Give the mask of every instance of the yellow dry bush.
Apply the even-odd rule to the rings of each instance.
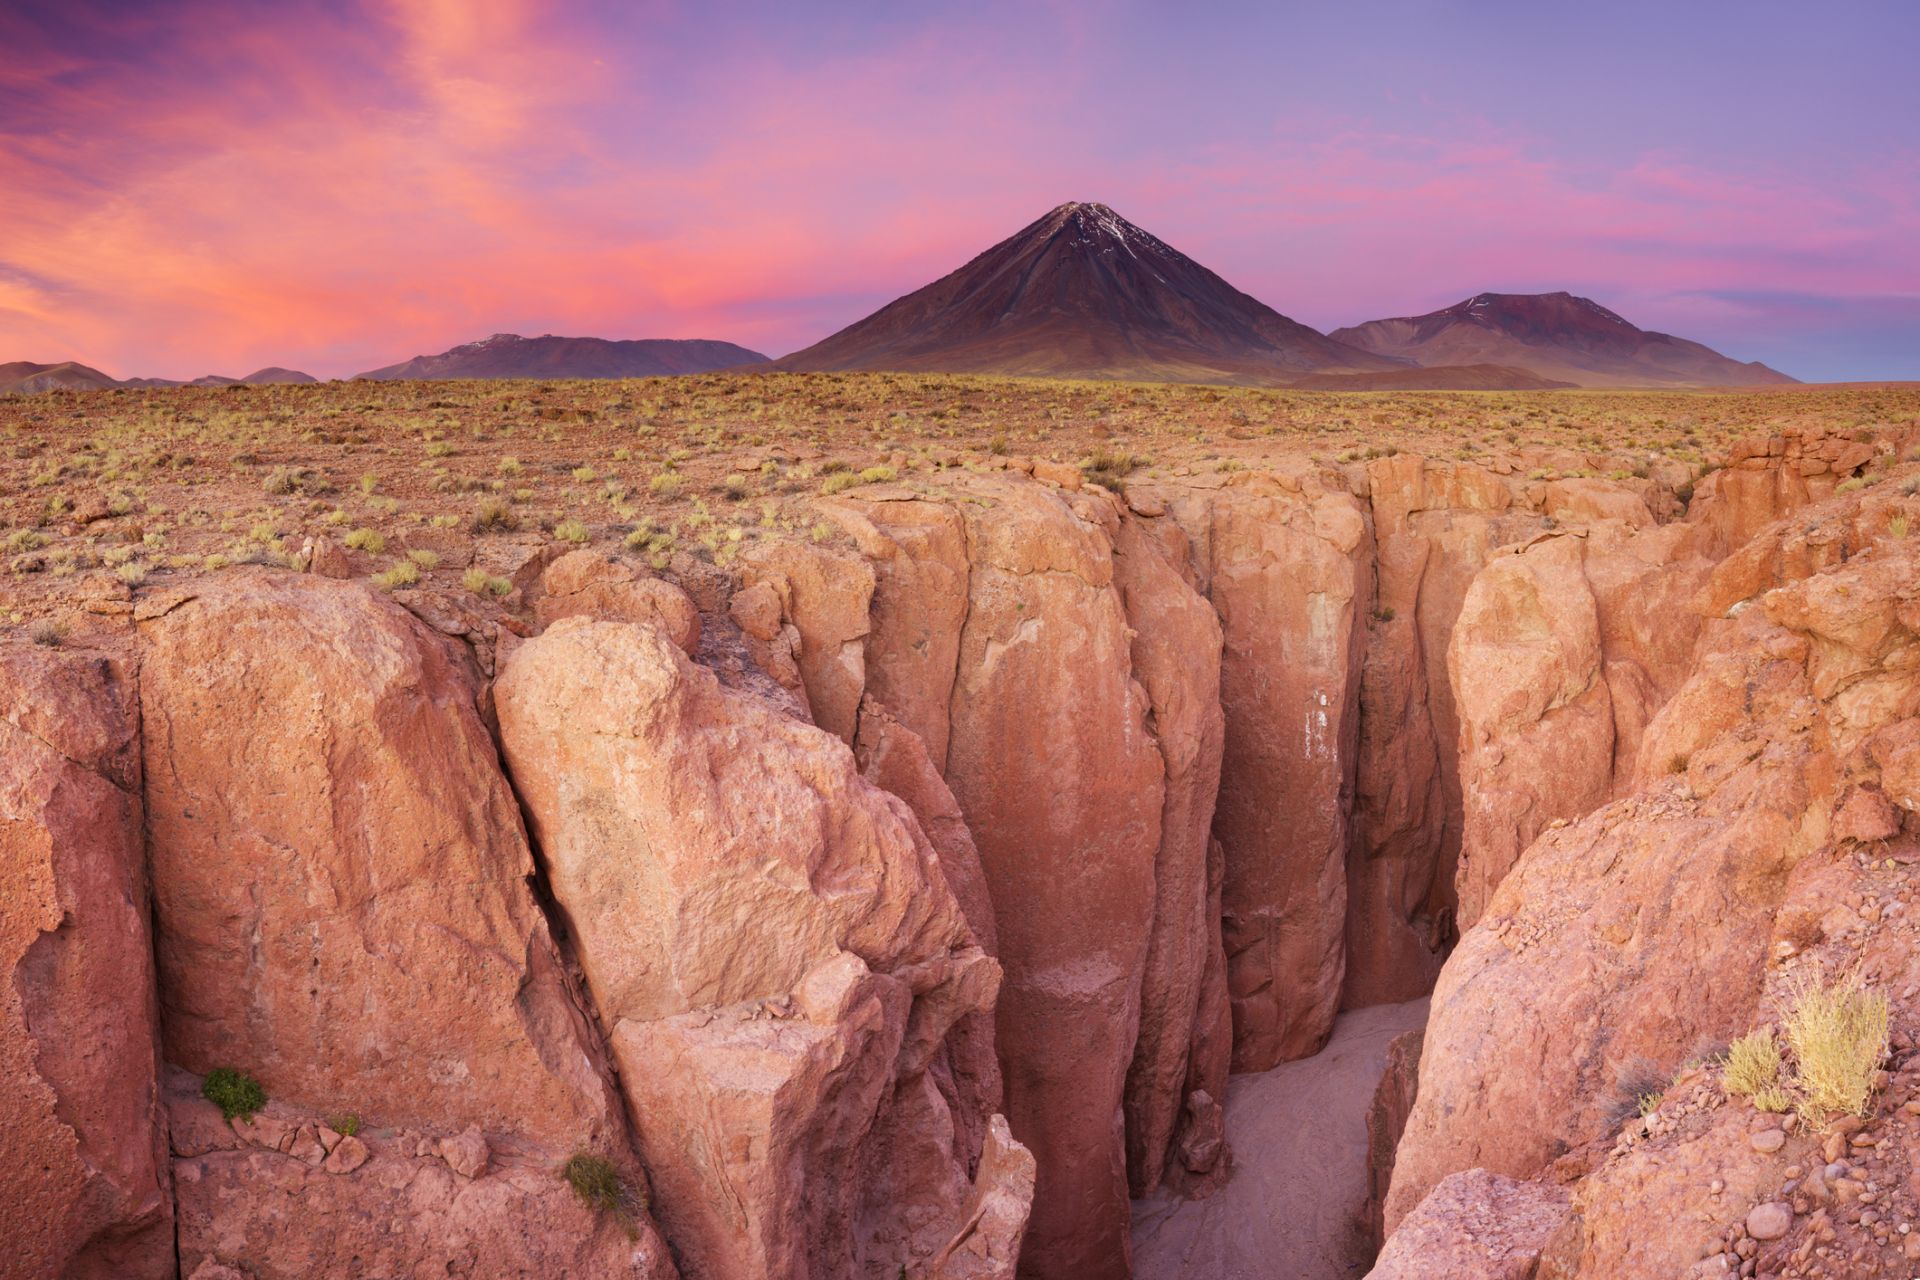
[[[1721,1077],[1723,1087],[1729,1095],[1757,1098],[1762,1090],[1777,1089],[1782,1057],[1771,1026],[1764,1026],[1735,1041],[1728,1050]]]
[[[1867,1115],[1874,1077],[1888,1050],[1889,1008],[1885,994],[1864,989],[1856,971],[1827,984],[1819,966],[1810,966],[1794,976],[1789,989],[1790,1003],[1783,1025],[1796,1061],[1797,1110],[1809,1124],[1822,1124],[1835,1114]]]

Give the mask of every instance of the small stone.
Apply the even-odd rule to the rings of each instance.
[[[438,1146],[438,1154],[455,1172],[468,1179],[476,1178],[485,1170],[490,1154],[489,1145],[478,1126],[470,1126],[456,1137],[441,1140]]]
[[[287,1153],[311,1166],[318,1166],[328,1158],[328,1153],[319,1141],[314,1125],[308,1124],[300,1127]]]
[[[1754,1240],[1769,1241],[1783,1237],[1792,1226],[1792,1209],[1787,1204],[1779,1202],[1769,1202],[1756,1206],[1746,1216],[1746,1230]]]
[[[336,1174],[348,1174],[365,1164],[370,1157],[370,1152],[362,1140],[355,1136],[342,1138],[331,1154],[327,1156],[322,1167],[324,1171]]]
[[[1780,1128],[1771,1128],[1750,1135],[1750,1144],[1755,1151],[1765,1154],[1769,1154],[1779,1151],[1786,1143],[1786,1134]]]

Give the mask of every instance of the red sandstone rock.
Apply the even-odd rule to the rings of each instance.
[[[165,1167],[166,1139],[156,1080],[158,1038],[143,840],[137,712],[119,665],[101,658],[40,648],[0,647],[0,1080],[0,1197],[7,1275],[95,1280],[174,1276],[171,1199]]]
[[[850,743],[866,681],[864,639],[869,631],[869,605],[874,589],[874,571],[860,556],[796,541],[758,544],[741,556],[740,573],[746,584],[764,583],[775,591],[781,602],[783,617],[797,628],[800,640],[796,658],[816,723]]]
[[[997,926],[979,854],[953,796],[918,735],[899,723],[872,697],[863,700],[854,749],[863,775],[871,782],[905,801],[937,854],[941,870],[976,940],[987,955],[998,956]],[[937,1082],[953,1103],[956,1149],[971,1162],[986,1139],[985,1120],[1003,1109],[1003,1079],[996,1051],[992,1010],[977,1010],[959,1018],[948,1038],[949,1056],[936,1063]]]
[[[1395,1037],[1388,1047],[1385,1067],[1366,1116],[1368,1194],[1364,1213],[1371,1245],[1376,1251],[1385,1243],[1385,1203],[1390,1186],[1397,1147],[1406,1127],[1415,1100],[1424,1029],[1416,1029]]]
[[[1031,1153],[1013,1139],[1004,1117],[994,1116],[991,1122],[972,1191],[965,1206],[963,1228],[933,1259],[929,1269],[933,1280],[1013,1280],[1035,1186],[1035,1163]]]
[[[1552,820],[1580,816],[1603,802],[1612,790],[1613,720],[1610,690],[1604,678],[1597,609],[1584,572],[1584,538],[1555,537],[1534,543],[1518,554],[1495,556],[1470,587],[1448,650],[1449,677],[1461,715],[1460,770],[1466,806],[1458,878],[1460,926],[1470,928],[1521,852]]]
[[[475,687],[446,642],[363,584],[251,571],[211,580],[141,626],[146,647],[141,680],[149,841],[158,925],[159,978],[168,1059],[197,1071],[231,1065],[259,1077],[270,1096],[392,1123],[476,1124],[566,1150],[583,1141],[616,1140],[624,1126],[589,1026],[571,991],[526,880],[533,868],[516,806],[475,708]]]
[[[684,658],[652,628],[566,619],[513,653],[494,688],[504,746],[614,1046],[670,1238],[693,1275],[724,1277],[883,1273],[926,1259],[956,1231],[968,1186],[946,1101],[923,1080],[956,1020],[992,1006],[999,970],[975,943],[934,850],[903,801],[863,780],[845,744],[719,682]],[[879,1183],[914,1193],[876,1206],[867,1190]]]
[[[1034,1210],[1021,1263],[1022,1275],[1099,1280],[1127,1275],[1128,1182],[1118,1116],[1139,1023],[1139,997],[1152,919],[1165,790],[1161,754],[1146,722],[1149,698],[1132,676],[1126,612],[1113,585],[1112,552],[1101,521],[1114,511],[1112,498],[1091,492],[1069,498],[1023,480],[971,480],[965,515],[970,565],[968,607],[959,645],[945,773],[974,834],[995,906],[1006,976],[996,1016],[1012,1133],[1032,1150],[1039,1166]]]
[[[562,1276],[593,1280],[674,1280],[679,1272],[637,1197],[629,1210],[596,1212],[582,1203],[561,1177],[558,1161],[519,1155],[478,1176],[464,1176],[432,1154],[433,1139],[386,1133],[344,1139],[319,1165],[238,1139],[196,1092],[198,1082],[184,1076],[167,1096],[175,1129],[212,1136],[182,1151],[172,1167],[178,1203],[180,1272],[192,1276],[241,1276],[256,1280],[308,1280],[322,1276],[466,1275],[531,1280]],[[300,1117],[275,1103],[282,1128]],[[353,1159],[337,1159],[352,1143]]]
[[[1498,545],[1524,540],[1544,528],[1543,516],[1517,504],[1509,480],[1482,466],[1401,455],[1373,461],[1365,469],[1376,540],[1376,602],[1370,619],[1362,681],[1361,739],[1348,882],[1346,1007],[1404,1000],[1427,993],[1455,933],[1455,875],[1465,811],[1458,768],[1459,721],[1446,668],[1447,647],[1471,581]]]
[[[1220,707],[1220,625],[1212,608],[1181,574],[1187,559],[1186,538],[1170,520],[1148,529],[1140,519],[1116,513],[1111,524],[1114,576],[1132,629],[1131,668],[1148,695],[1154,734],[1165,768],[1165,789],[1156,864],[1153,925],[1142,977],[1140,1028],[1124,1095],[1130,1192],[1137,1198],[1158,1186],[1180,1138],[1190,1098],[1202,1094],[1209,1104],[1191,1108],[1194,1122],[1218,1126],[1228,1067],[1224,1054],[1195,1056],[1201,1021],[1215,1014],[1200,1004],[1208,970],[1225,962],[1216,903],[1209,901],[1208,866],[1209,835],[1220,776],[1224,720]],[[1207,1173],[1225,1152],[1217,1148],[1208,1152]]]
[[[1174,512],[1194,535],[1205,589],[1224,627],[1222,693],[1226,722],[1225,749],[1214,829],[1224,848],[1223,931],[1234,1025],[1234,1069],[1257,1070],[1313,1052],[1325,1041],[1339,1003],[1343,975],[1346,861],[1358,744],[1358,715],[1365,614],[1371,595],[1371,538],[1358,503],[1346,493],[1302,489],[1297,478],[1247,474],[1210,494],[1176,502]]]
[[[700,621],[697,609],[684,591],[630,563],[598,550],[580,549],[558,558],[541,573],[535,611],[537,624],[543,629],[562,617],[584,616],[613,621],[649,623],[660,627],[678,647],[691,655],[699,645]]]
[[[1858,786],[1874,782],[1896,795],[1872,746],[1905,722],[1920,702],[1912,677],[1914,554],[1876,553],[1764,595],[1764,605],[1712,626],[1686,685],[1650,723],[1641,752],[1642,791],[1537,840],[1495,892],[1484,920],[1461,941],[1436,990],[1414,1114],[1400,1148],[1388,1209],[1389,1225],[1447,1173],[1479,1165],[1516,1177],[1534,1173],[1558,1152],[1605,1133],[1610,1072],[1637,1055],[1669,1068],[1704,1041],[1729,1039],[1750,1027],[1768,955],[1791,955],[1830,925],[1845,932],[1852,913],[1834,914],[1835,891],[1817,888],[1829,868],[1848,866],[1829,850],[1838,828],[1829,817]]]
[[[1342,1002],[1345,1009],[1412,998],[1430,990],[1452,936],[1451,873],[1442,875],[1446,803],[1432,713],[1430,679],[1418,621],[1419,587],[1432,546],[1426,539],[1396,534],[1377,543],[1378,597],[1369,621],[1361,685],[1361,731],[1357,769],[1354,828],[1347,864],[1348,896],[1345,926],[1346,970]]]
[[[1534,1182],[1519,1182],[1478,1168],[1451,1176],[1437,1186],[1391,1238],[1368,1276],[1369,1280],[1531,1280],[1540,1275],[1543,1258],[1564,1252],[1571,1221],[1567,1193],[1561,1188]]]
[[[932,762],[946,773],[951,703],[969,597],[969,566],[965,520],[953,505],[916,499],[860,500],[839,499],[820,503],[822,513],[848,531],[872,566],[875,581],[865,651],[866,690],[925,742]]]

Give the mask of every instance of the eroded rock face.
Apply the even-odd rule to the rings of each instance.
[[[1111,499],[1094,495],[1060,496],[1027,482],[982,485],[983,504],[968,504],[969,602],[952,695],[946,775],[974,834],[996,908],[1006,979],[995,1014],[1012,1132],[1033,1150],[1039,1168],[1034,1212],[1021,1262],[1021,1274],[1046,1277],[1124,1277],[1127,1273],[1128,1198],[1124,1148],[1117,1123],[1140,1020],[1140,993],[1154,911],[1156,865],[1166,793],[1161,753],[1146,723],[1149,697],[1132,675],[1127,614],[1113,583],[1112,550],[1100,520],[1112,511]]]
[[[932,1280],[1012,1280],[1015,1274],[1035,1185],[1035,1162],[1030,1152],[1014,1140],[1004,1117],[993,1116],[971,1193],[965,1206],[962,1230],[934,1257],[931,1267]]]
[[[559,557],[541,573],[534,620],[542,629],[562,617],[587,616],[608,620],[649,623],[660,627],[679,648],[691,655],[699,647],[700,619],[694,603],[681,588],[650,574],[633,563],[597,550],[583,549]]]
[[[198,1093],[198,1080],[183,1074],[173,1081],[166,1097],[176,1136],[175,1183],[179,1198],[179,1256],[182,1276],[242,1276],[260,1280],[301,1280],[324,1275],[470,1275],[532,1280],[562,1275],[600,1280],[674,1280],[678,1275],[665,1243],[646,1216],[639,1196],[624,1210],[591,1209],[560,1178],[555,1162],[515,1152],[490,1157],[476,1131],[438,1137],[416,1130],[340,1135],[326,1119],[275,1103],[249,1121],[230,1125]]]
[[[1177,497],[1170,508],[1193,536],[1202,585],[1220,618],[1225,642],[1220,686],[1225,715],[1224,756],[1213,830],[1224,848],[1223,932],[1234,1033],[1233,1069],[1258,1070],[1314,1052],[1325,1042],[1339,1006],[1345,960],[1346,865],[1358,749],[1360,676],[1371,581],[1372,543],[1360,503],[1346,492],[1320,487],[1314,477],[1247,474],[1216,490]]]
[[[1397,455],[1366,464],[1365,479],[1375,536],[1376,602],[1369,618],[1362,690],[1360,753],[1348,877],[1346,1008],[1413,998],[1428,992],[1457,930],[1455,876],[1464,822],[1464,805],[1459,766],[1459,716],[1447,668],[1447,649],[1472,581],[1499,547],[1525,541],[1545,528],[1544,517],[1515,492],[1512,478],[1470,463]]]
[[[7,1273],[91,1280],[173,1276],[172,1208],[157,1080],[158,1038],[143,840],[137,707],[121,667],[102,658],[40,648],[0,647],[0,1075],[7,1083],[0,1104],[0,1198],[5,1204]]]
[[[815,722],[851,744],[866,682],[864,640],[869,630],[869,606],[874,590],[874,571],[861,556],[803,543],[783,542],[756,546],[742,557],[741,574],[748,586],[765,585],[773,591],[781,603],[783,617],[794,625],[798,639],[795,657]]]
[[[1516,554],[1497,556],[1472,583],[1449,647],[1449,676],[1461,714],[1461,775],[1465,802],[1462,852],[1457,874],[1460,925],[1470,928],[1523,849],[1553,820],[1577,816],[1597,807],[1611,793],[1613,720],[1610,690],[1604,678],[1597,610],[1583,571],[1584,538],[1551,536]]]
[[[969,597],[968,539],[965,519],[955,506],[902,494],[884,499],[822,501],[822,513],[849,533],[871,566],[874,580],[863,661],[867,691],[924,741],[931,759],[942,772],[946,771],[952,697]]]
[[[1364,1211],[1370,1243],[1377,1250],[1385,1240],[1385,1202],[1390,1187],[1397,1148],[1406,1127],[1417,1093],[1419,1064],[1424,1036],[1424,1028],[1403,1032],[1388,1044],[1385,1066],[1366,1115],[1368,1192]]]
[[[893,717],[872,697],[863,700],[854,748],[864,778],[906,802],[938,856],[941,871],[976,941],[988,956],[998,956],[997,924],[979,855],[958,805],[920,737]],[[991,1010],[979,1009],[961,1015],[949,1034],[945,1053],[932,1064],[937,1086],[951,1103],[956,1152],[971,1165],[987,1138],[985,1121],[1003,1109],[1003,1083]]]
[[[1227,1081],[1228,1042],[1217,1030],[1228,1015],[1223,986],[1207,979],[1224,957],[1217,897],[1209,895],[1208,864],[1210,833],[1220,778],[1224,725],[1220,702],[1221,627],[1211,607],[1182,574],[1188,562],[1187,539],[1175,523],[1119,516],[1111,521],[1114,575],[1133,634],[1130,653],[1133,673],[1147,693],[1154,734],[1165,768],[1165,787],[1155,873],[1154,918],[1142,977],[1140,1030],[1127,1080],[1125,1110],[1129,1179],[1133,1196],[1145,1195],[1160,1184],[1188,1129],[1216,1124]],[[1216,1143],[1212,1162],[1182,1163],[1184,1175],[1198,1179],[1213,1172],[1220,1153]]]
[[[1591,525],[1574,535],[1544,536],[1494,555],[1469,588],[1449,648],[1449,674],[1461,720],[1459,768],[1464,794],[1462,845],[1456,878],[1461,926],[1470,926],[1526,845],[1553,822],[1578,818],[1613,796],[1630,791],[1642,736],[1650,719],[1684,680],[1701,622],[1692,602],[1712,569],[1694,529],[1680,524],[1651,529],[1616,521]]]
[[[1905,542],[1890,539],[1836,568],[1773,590],[1729,620],[1711,623],[1687,682],[1650,722],[1639,749],[1638,792],[1538,838],[1492,895],[1485,919],[1462,940],[1436,990],[1413,1116],[1400,1149],[1387,1211],[1389,1226],[1447,1173],[1480,1165],[1509,1176],[1531,1176],[1560,1154],[1603,1136],[1615,1122],[1619,1066],[1640,1057],[1670,1072],[1703,1044],[1727,1041],[1750,1027],[1769,957],[1789,956],[1822,931],[1805,878],[1832,858],[1836,839],[1884,838],[1890,824],[1870,801],[1888,782],[1873,745],[1896,738],[1920,701],[1913,673],[1916,561]]]
[[[565,1152],[576,1145],[621,1141],[622,1122],[593,1039],[527,884],[534,864],[492,742],[475,711],[475,687],[449,644],[363,584],[251,571],[206,582],[144,621],[141,687],[149,845],[158,927],[159,984],[168,1060],[200,1073],[226,1065],[258,1076],[271,1096],[390,1123],[474,1124]]]
[[[956,1021],[992,1006],[1000,969],[977,945],[931,845],[905,802],[865,781],[845,744],[696,668],[654,628],[566,619],[517,649],[494,688],[504,746],[613,1045],[668,1234],[692,1277],[889,1276],[924,1261],[958,1231],[969,1182],[947,1099],[925,1080]],[[866,1189],[880,1183],[914,1193],[876,1206]]]
[[[1571,1214],[1566,1190],[1552,1185],[1514,1180],[1478,1168],[1451,1176],[1437,1186],[1388,1241],[1368,1280],[1531,1280],[1540,1275],[1543,1259],[1564,1255]]]

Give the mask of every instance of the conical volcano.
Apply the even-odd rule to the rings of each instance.
[[[789,371],[875,370],[996,373],[1035,376],[1280,383],[1306,373],[1401,369],[1410,363],[1353,348],[1283,316],[1102,204],[1077,202],[1062,205],[948,275],[775,365]]]

